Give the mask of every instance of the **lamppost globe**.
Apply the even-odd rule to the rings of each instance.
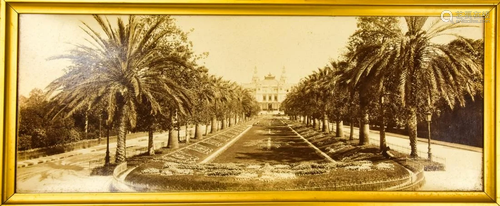
[[[426,111],[426,120],[427,122],[431,122],[432,118],[432,114],[429,110],[427,113]]]

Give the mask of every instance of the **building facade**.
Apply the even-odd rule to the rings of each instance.
[[[255,97],[260,106],[261,111],[271,113],[277,114],[282,112],[281,108],[281,104],[286,98],[287,94],[290,90],[293,84],[287,83],[286,71],[283,67],[280,78],[278,79],[270,73],[262,78],[264,79],[258,77],[257,70],[255,67],[251,83],[245,84],[243,86],[251,91]]]

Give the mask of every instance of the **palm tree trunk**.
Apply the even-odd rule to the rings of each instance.
[[[185,138],[186,144],[189,144],[190,142],[190,136],[188,130],[189,132],[188,128],[188,124],[186,122],[185,129]]]
[[[179,144],[180,140],[180,136],[181,138],[180,131],[181,131],[180,126],[178,130],[176,130],[177,136],[177,141]]]
[[[111,126],[107,125],[106,130],[106,139],[107,141],[106,146],[105,161],[105,165],[109,165],[110,163],[110,154],[109,143],[110,131],[110,127]]]
[[[119,164],[126,161],[126,139],[127,121],[125,113],[125,105],[121,106],[118,116],[119,122],[118,130],[117,143],[115,159],[115,163]]]
[[[206,122],[205,129],[205,135],[206,137],[209,133],[209,128],[210,130],[209,124],[211,125],[211,123],[207,123]]]
[[[215,133],[217,130],[217,120],[215,116],[212,117],[211,125],[211,129],[210,133]]]
[[[386,151],[386,145],[385,128],[385,123],[383,105],[381,100],[381,109],[380,124],[380,128],[379,135],[380,133],[379,141],[379,145],[381,153]]]
[[[343,126],[343,121],[341,120],[337,120],[336,123],[336,136],[342,138],[344,137]]]
[[[363,102],[363,97],[360,101],[360,110],[362,114],[361,115],[361,124],[359,130],[360,131],[359,138],[359,145],[368,145],[369,143],[369,117],[368,104],[367,100],[364,100]]]
[[[174,129],[173,128],[169,129],[169,134],[168,147],[172,149],[173,149],[179,148],[178,136],[178,132]]]
[[[416,69],[417,69],[416,65],[417,61],[416,62],[414,58],[410,58],[410,59],[408,67],[409,78],[407,82],[409,85],[409,90],[406,102],[408,106],[408,114],[406,122],[407,126],[410,143],[411,150],[410,157],[414,158],[418,157],[417,148],[417,107],[418,103],[417,100],[418,83],[417,78],[418,80]],[[415,50],[411,46],[410,53],[410,57],[415,57]]]
[[[169,130],[169,136],[168,143],[168,147],[174,149],[179,148],[178,135],[178,134],[175,130],[173,124]],[[172,113],[170,117],[172,123],[174,123],[174,117]]]
[[[354,140],[354,120],[355,122],[354,118],[351,118],[350,125],[350,133],[349,140]]]
[[[148,153],[149,155],[153,155],[155,154],[154,141],[154,137],[153,133],[154,133],[153,127],[150,127],[148,131]]]
[[[222,130],[226,128],[226,119],[224,116],[221,121],[221,130]]]
[[[339,135],[340,131],[340,123],[337,119],[335,122],[335,135],[336,137],[340,137],[340,133]]]
[[[369,130],[370,132],[369,125],[369,115],[367,112],[363,112],[363,117],[361,121],[360,134],[360,140],[359,144],[362,145],[368,145],[369,143]]]
[[[414,158],[418,157],[417,148],[417,116],[416,111],[417,111],[416,107],[413,107],[413,106],[409,108],[409,113],[407,121],[407,125],[410,142],[411,151],[410,156],[410,157]]]
[[[195,126],[195,132],[194,139],[202,139],[203,137],[200,124],[198,123],[196,123]]]
[[[323,118],[323,126],[322,131],[326,133],[327,133],[331,132],[329,130],[329,124],[328,117],[326,113],[324,113]]]

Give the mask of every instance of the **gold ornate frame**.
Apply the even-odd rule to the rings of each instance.
[[[407,205],[411,204],[426,205],[448,204],[487,205],[496,205],[500,203],[498,171],[499,163],[497,152],[500,144],[495,137],[500,134],[497,123],[500,118],[498,95],[500,95],[496,82],[500,76],[496,72],[500,65],[498,49],[500,16],[496,13],[500,9],[499,0],[459,0],[455,1],[441,0],[423,0],[419,1],[403,0],[389,0],[379,1],[363,0],[359,1],[337,0],[271,0],[267,1],[243,0],[143,0],[0,0],[0,83],[1,107],[0,132],[4,141],[0,141],[1,176],[2,182],[0,191],[2,204],[9,205],[34,204],[122,204],[126,205],[143,204],[153,205],[169,203],[174,205],[195,204],[225,205],[230,204],[277,204],[307,205],[311,204],[370,205]],[[371,192],[305,191],[255,192],[208,192],[178,193],[85,193],[15,194],[16,146],[17,69],[18,49],[18,22],[19,14],[41,13],[60,14],[170,14],[184,15],[188,14],[201,15],[254,15],[361,16],[383,15],[388,16],[439,16],[443,10],[489,12],[489,23],[485,23],[485,62],[484,149],[484,190],[480,192]]]

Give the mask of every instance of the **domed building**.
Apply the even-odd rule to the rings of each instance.
[[[285,100],[286,96],[293,84],[287,83],[286,71],[283,67],[280,78],[278,79],[273,75],[269,72],[263,79],[258,77],[257,68],[255,68],[251,83],[244,84],[243,87],[250,90],[254,94],[255,98],[259,104],[262,112],[267,113],[277,114],[282,113],[281,107],[281,103]]]

